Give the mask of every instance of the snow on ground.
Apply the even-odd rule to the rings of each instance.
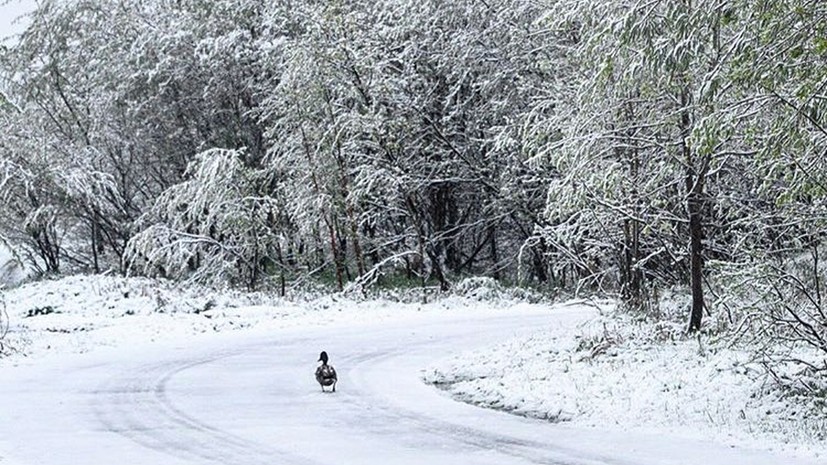
[[[486,349],[451,356],[423,370],[423,379],[445,390],[456,399],[485,407],[506,410],[516,414],[557,422],[622,431],[631,429],[672,434],[740,446],[783,451],[804,457],[827,457],[825,410],[783,400],[773,388],[760,366],[745,352],[728,348],[721,342],[710,343],[706,334],[701,340],[684,337],[679,325],[643,323],[615,313],[610,307],[603,307],[600,316],[581,326],[578,332],[567,334],[556,331],[543,331]]]
[[[428,303],[402,303],[389,299],[358,301],[337,295],[299,299],[288,301],[273,294],[197,287],[182,288],[165,281],[102,275],[78,275],[55,280],[36,281],[3,292],[11,322],[11,330],[5,341],[6,357],[0,357],[0,365],[21,363],[23,359],[36,359],[43,356],[88,352],[100,347],[113,347],[178,339],[247,328],[270,329],[319,326],[348,322],[364,322],[379,323],[391,319],[396,321],[432,313],[504,312],[547,308],[547,305],[536,305],[498,298],[498,291],[487,289],[484,304],[479,290],[473,287],[462,297],[451,297]]]
[[[781,450],[805,457],[820,457],[827,453],[823,439],[826,411],[815,412],[778,398],[768,386],[759,367],[744,353],[716,344],[683,338],[681,328],[666,324],[639,323],[614,313],[609,303],[596,304],[602,314],[574,331],[567,327],[538,327],[536,334],[474,352],[452,355],[423,370],[422,377],[460,400],[521,415],[599,429],[661,432],[760,449]],[[189,341],[195,345],[203,335],[256,328],[262,330],[349,324],[380,324],[443,314],[462,316],[512,312],[529,314],[548,310],[549,306],[510,299],[511,295],[484,283],[473,282],[460,287],[464,296],[443,298],[429,303],[402,303],[389,299],[357,301],[337,295],[288,301],[271,294],[200,288],[181,288],[155,280],[109,276],[75,276],[31,283],[3,292],[11,321],[11,332],[4,342],[6,356],[0,356],[0,367],[38,364],[42,359],[99,350],[167,341]]]

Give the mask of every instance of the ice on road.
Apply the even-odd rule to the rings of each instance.
[[[444,356],[554,326],[573,326],[583,318],[583,311],[559,310],[530,314],[470,316],[444,316],[376,324],[346,325],[308,330],[246,331],[160,345],[132,347],[52,360],[48,363],[5,370],[0,383],[0,465],[222,464],[257,465],[366,464],[490,465],[549,464],[770,465],[799,463],[761,451],[739,449],[661,435],[611,432],[542,422],[456,402],[420,379],[422,368]],[[319,351],[327,350],[341,378],[336,393],[322,393],[313,376]]]

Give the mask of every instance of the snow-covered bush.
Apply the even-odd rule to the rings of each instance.
[[[817,259],[803,256],[783,264],[773,264],[769,262],[721,266],[724,292],[729,296],[729,302],[724,302],[731,317],[737,339],[751,347],[773,377],[782,384],[801,383],[800,378],[780,374],[797,370],[805,377],[820,377],[823,381],[827,379],[827,301],[823,295],[823,272]]]
[[[279,204],[268,192],[259,193],[260,179],[258,173],[244,165],[244,151],[212,149],[199,154],[188,167],[185,181],[173,186],[162,194],[149,211],[141,218],[145,228],[129,241],[126,255],[132,268],[146,274],[203,283],[225,283],[255,287],[273,270],[280,266]]]
[[[528,302],[537,302],[543,299],[542,295],[529,289],[521,287],[509,287],[502,284],[495,279],[488,277],[473,277],[463,279],[457,283],[452,288],[450,293],[479,301],[508,300],[518,300]]]
[[[578,342],[575,350],[581,354],[580,358],[584,360],[592,360],[602,355],[616,351],[616,346],[624,342],[624,337],[616,322],[610,321],[601,318],[592,321],[580,328],[579,333],[575,336]]]
[[[464,279],[454,285],[452,290],[455,294],[482,301],[496,299],[502,296],[503,288],[497,281],[492,278],[486,277],[474,277]]]

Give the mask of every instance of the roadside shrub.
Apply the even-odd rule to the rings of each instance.
[[[721,293],[730,296],[725,308],[718,312],[727,314],[733,328],[732,335],[733,343],[743,344],[752,351],[767,373],[783,390],[801,395],[823,395],[823,389],[812,386],[827,384],[827,303],[825,299],[822,278],[822,267],[815,255],[800,257],[780,263],[767,262],[745,265],[728,265],[722,269],[724,278]],[[802,380],[811,380],[806,384]]]

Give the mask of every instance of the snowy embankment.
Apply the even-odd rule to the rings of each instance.
[[[782,451],[803,457],[826,457],[827,408],[812,403],[786,399],[776,390],[760,365],[745,352],[728,348],[724,341],[710,342],[707,334],[698,339],[686,338],[680,325],[638,322],[604,307],[600,316],[587,322],[574,333],[540,330],[536,334],[482,350],[453,355],[430,366],[423,373],[423,380],[445,390],[456,399],[484,407],[505,410],[520,415],[574,425],[621,431],[668,432],[672,435],[714,441],[729,445]]]

